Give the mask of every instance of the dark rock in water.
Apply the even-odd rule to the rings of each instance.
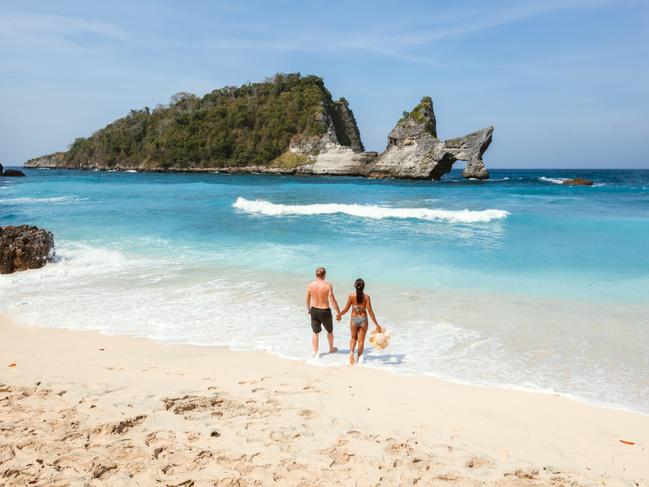
[[[3,173],[3,166],[0,162],[0,177]]]
[[[11,177],[25,177],[25,175],[22,171],[13,169],[6,169],[2,174],[2,176]]]
[[[591,186],[594,184],[593,181],[587,179],[581,178],[572,178],[574,179],[569,179],[563,180],[562,184],[566,185],[587,186]]]
[[[0,227],[0,274],[6,274],[29,269],[34,269],[43,267],[47,262],[52,260],[54,256],[54,239],[52,233],[46,230],[38,228],[34,226],[23,225],[19,226],[10,226]]]

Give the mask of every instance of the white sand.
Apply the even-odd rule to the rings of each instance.
[[[162,345],[143,339],[17,325],[2,317],[0,331],[0,485],[149,485],[159,482],[166,485],[340,485],[541,486],[649,486],[649,416],[590,406],[564,397],[453,384],[426,377],[409,377],[361,367],[328,368],[280,359],[261,352],[232,352],[222,348]]]

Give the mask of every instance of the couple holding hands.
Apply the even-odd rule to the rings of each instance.
[[[376,326],[376,330],[379,334],[383,330],[378,323],[373,311],[370,296],[364,293],[365,282],[361,279],[357,279],[354,284],[355,292],[349,294],[344,310],[340,310],[334,294],[332,285],[326,281],[326,270],[322,266],[315,270],[316,280],[307,285],[306,302],[307,312],[311,317],[313,356],[319,357],[319,335],[323,326],[327,332],[330,353],[334,353],[338,350],[334,346],[333,321],[330,303],[332,304],[337,314],[336,318],[339,322],[342,316],[351,308],[350,330],[351,334],[349,364],[353,365],[357,362],[362,364],[365,338],[368,330],[368,316]],[[355,358],[355,351],[358,343],[358,354]]]

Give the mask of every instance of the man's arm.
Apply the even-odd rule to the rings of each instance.
[[[331,284],[329,287],[329,298],[331,301],[337,314],[340,314],[340,310],[333,291],[333,287]]]
[[[340,317],[345,314],[349,309],[351,307],[352,301],[351,296],[349,296],[347,302],[345,306],[337,315],[337,319],[340,320]]]
[[[307,314],[310,314],[311,302],[311,293],[310,286],[307,286],[306,297],[306,304]]]

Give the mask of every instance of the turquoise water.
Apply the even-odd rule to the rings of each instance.
[[[41,270],[0,277],[0,310],[32,322],[72,328],[97,328],[107,332],[148,336],[161,340],[265,349],[295,359],[308,354],[309,329],[303,309],[303,287],[317,265],[326,266],[341,302],[358,276],[365,278],[382,320],[395,331],[394,345],[383,353],[370,351],[367,364],[409,373],[426,373],[467,382],[557,391],[597,402],[649,412],[647,299],[649,286],[649,171],[551,171],[493,170],[490,182],[465,181],[454,172],[442,183],[344,178],[245,175],[125,173],[47,170],[26,170],[27,178],[0,180],[0,225],[31,223],[50,229],[56,237],[58,261]],[[563,178],[576,176],[594,179],[594,187],[570,187],[559,184]],[[344,355],[322,358],[324,365],[344,363]],[[343,325],[338,335],[342,346],[349,333]]]

